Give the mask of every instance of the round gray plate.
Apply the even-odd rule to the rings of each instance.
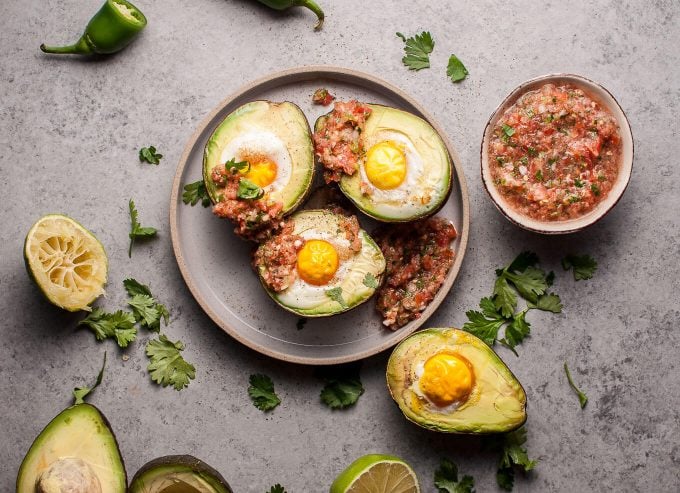
[[[469,224],[469,204],[466,186],[458,155],[440,128],[418,104],[400,90],[372,76],[342,68],[321,66],[299,68],[277,73],[249,84],[221,103],[203,122],[189,141],[177,168],[171,196],[170,220],[173,248],[181,272],[191,292],[203,309],[218,326],[240,342],[264,354],[286,361],[314,365],[335,364],[363,359],[393,346],[422,325],[440,304],[450,289],[459,271],[467,244]],[[339,100],[357,99],[361,101],[384,104],[411,112],[428,120],[441,135],[454,162],[454,175],[451,196],[438,215],[451,219],[459,234],[453,245],[457,256],[444,284],[433,301],[420,318],[394,332],[384,329],[372,299],[348,313],[326,318],[309,319],[301,331],[296,328],[298,317],[278,307],[265,292],[250,265],[252,245],[235,237],[230,223],[213,215],[210,210],[199,206],[191,207],[182,203],[182,189],[184,185],[202,179],[202,162],[204,146],[214,129],[228,114],[241,105],[252,100],[291,101],[300,106],[312,126],[316,118],[330,109],[311,104],[311,95],[318,87],[326,87]],[[359,214],[360,223],[370,232],[374,223]]]

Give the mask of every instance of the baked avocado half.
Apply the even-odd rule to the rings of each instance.
[[[283,203],[283,214],[293,211],[304,199],[312,184],[315,169],[311,133],[307,119],[297,105],[289,102],[274,102],[258,100],[244,104],[232,112],[217,126],[205,146],[203,164],[203,177],[207,191],[213,203],[220,202],[220,192],[212,178],[213,170],[233,159],[237,162],[248,162],[247,168],[241,170],[244,178],[261,188],[271,201]]]
[[[65,409],[45,427],[32,444],[19,469],[16,486],[16,493],[126,493],[127,477],[116,439],[107,420],[97,408],[87,403],[81,403]]]
[[[267,292],[275,302],[288,311],[307,317],[320,317],[333,315],[352,309],[369,299],[374,293],[382,280],[385,269],[385,260],[381,251],[372,238],[360,227],[356,216],[348,216],[328,210],[303,210],[291,215],[283,230],[261,245],[255,253],[254,265]]]
[[[412,113],[386,106],[368,103],[371,113],[367,118],[359,140],[361,149],[358,170],[351,175],[343,174],[339,183],[340,189],[361,211],[377,220],[385,222],[408,222],[434,214],[444,205],[450,193],[453,173],[452,160],[441,137],[429,123]],[[315,132],[320,132],[330,113],[320,117],[315,123]]]
[[[387,384],[392,396],[407,419],[425,428],[442,432],[465,434],[484,434],[509,432],[522,426],[526,420],[526,394],[520,383],[504,363],[488,345],[472,334],[453,328],[434,328],[418,332],[405,339],[394,350],[387,364]]]
[[[188,455],[172,455],[158,458],[147,463],[135,474],[129,488],[129,493],[232,493],[232,489],[222,475],[210,466],[195,457]]]

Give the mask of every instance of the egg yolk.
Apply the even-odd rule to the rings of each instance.
[[[261,188],[263,188],[271,184],[276,179],[277,173],[277,164],[268,158],[262,158],[257,160],[250,162],[250,168],[244,177],[251,181]]]
[[[424,363],[424,370],[419,381],[420,389],[429,400],[439,407],[444,407],[456,402],[466,401],[472,390],[474,378],[471,365],[465,358],[456,354],[448,353],[439,353],[432,356]]]
[[[300,278],[310,284],[317,285],[325,285],[333,278],[338,268],[339,261],[337,252],[333,245],[326,241],[313,239],[307,241],[298,253],[297,262],[297,267]]]
[[[393,141],[383,141],[374,145],[368,150],[364,167],[368,180],[376,187],[383,190],[389,190],[397,187],[405,180],[407,169],[407,163],[404,151],[403,146]]]

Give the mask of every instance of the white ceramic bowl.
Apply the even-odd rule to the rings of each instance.
[[[610,92],[600,85],[586,78],[572,74],[549,74],[532,79],[521,84],[509,94],[493,113],[486,125],[481,146],[481,170],[483,183],[494,204],[505,217],[513,223],[528,230],[543,234],[564,234],[578,231],[598,221],[614,207],[623,194],[628,184],[632,170],[634,150],[633,138],[629,123],[622,109]],[[556,85],[570,84],[582,89],[611,113],[618,123],[622,148],[620,168],[617,180],[607,196],[590,211],[582,216],[573,219],[557,221],[541,221],[522,214],[514,210],[501,195],[492,181],[488,156],[488,147],[494,126],[504,113],[511,106],[526,92],[538,89],[546,83],[552,83]]]

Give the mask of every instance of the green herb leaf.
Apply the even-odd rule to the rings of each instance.
[[[397,36],[401,38],[405,43],[404,51],[406,55],[402,58],[402,62],[411,70],[419,70],[430,67],[429,59],[429,55],[433,50],[435,44],[429,32],[423,32],[407,39],[403,34],[397,32]]]
[[[141,325],[154,332],[159,332],[161,318],[167,327],[169,320],[169,312],[165,306],[154,299],[148,286],[142,284],[135,280],[130,278],[123,281],[126,291],[131,298],[128,302],[131,308],[137,322],[141,322]]]
[[[530,324],[526,320],[526,309],[518,314],[514,315],[512,320],[505,330],[505,334],[504,339],[500,341],[512,350],[530,334]]]
[[[503,124],[502,127],[502,131],[504,135],[505,136],[509,138],[515,134],[515,129],[512,127],[506,124]]]
[[[178,391],[189,385],[190,381],[195,378],[195,367],[186,361],[179,353],[185,349],[184,345],[181,341],[172,342],[165,335],[161,334],[158,339],[150,340],[146,346],[146,354],[151,360],[147,368],[153,381],[164,387],[171,385]]]
[[[336,288],[329,289],[325,291],[326,296],[340,304],[343,308],[347,308],[348,306],[343,296],[343,291],[341,287],[334,287]]]
[[[581,408],[582,409],[585,407],[588,401],[588,398],[574,383],[566,362],[564,364],[564,370],[566,374],[568,382],[573,391],[577,394]]]
[[[264,492],[267,493],[287,493],[284,487],[277,483],[273,486],[271,488],[268,492]]]
[[[463,326],[463,330],[467,331],[483,340],[487,345],[492,346],[495,342],[499,329],[506,323],[506,319],[499,313],[497,312],[493,301],[489,298],[483,298],[480,302],[480,307],[482,308],[482,312],[470,310],[465,313],[469,320]]]
[[[493,292],[493,297],[495,308],[506,318],[510,318],[513,314],[517,305],[517,297],[514,290],[509,285],[505,276],[501,276],[496,279]]]
[[[261,374],[254,374],[249,377],[250,386],[248,388],[248,393],[255,407],[262,411],[269,411],[278,406],[281,402],[280,398],[276,395],[273,382],[269,376]]]
[[[106,365],[106,353],[105,351],[103,363],[100,371],[96,379],[95,384],[91,387],[78,387],[74,388],[73,392],[74,398],[74,405],[84,403],[84,399],[101,384],[103,377],[104,370]]]
[[[210,207],[211,201],[203,180],[198,180],[198,181],[185,185],[183,189],[184,191],[182,197],[183,203],[193,206],[197,204],[200,200],[203,207]]]
[[[123,279],[123,283],[126,291],[129,296],[141,295],[152,296],[152,294],[149,287],[140,283],[132,278]]]
[[[559,296],[553,293],[541,295],[535,303],[528,302],[528,307],[533,308],[554,313],[561,313],[562,307],[561,301]]]
[[[131,198],[129,201],[129,210],[131,222],[131,230],[129,234],[130,242],[128,255],[131,256],[132,247],[135,239],[152,237],[156,235],[157,231],[154,227],[142,227],[138,220],[138,213],[135,207],[135,204]]]
[[[463,476],[458,482],[458,470],[456,464],[446,458],[442,458],[440,462],[440,467],[434,472],[434,486],[437,488],[439,493],[474,493],[474,479],[468,475]]]
[[[113,313],[108,313],[97,307],[92,310],[85,319],[78,322],[78,326],[86,326],[94,332],[96,339],[100,341],[109,338],[115,339],[119,347],[124,348],[128,346],[130,342],[135,341],[137,334],[137,329],[134,327],[135,323],[135,319],[132,313],[119,310]]]
[[[360,379],[360,364],[346,364],[319,368],[316,373],[322,379],[326,382],[322,390],[320,395],[322,402],[332,409],[341,409],[349,407],[355,404],[364,392],[364,388]]]
[[[525,299],[534,302],[536,302],[538,296],[544,294],[548,286],[545,280],[545,272],[535,267],[527,267],[523,272],[512,272],[506,271],[504,275],[515,287],[521,296]]]
[[[527,430],[523,427],[515,431],[496,437],[489,438],[486,443],[492,446],[490,448],[497,448],[501,450],[501,456],[496,476],[499,487],[504,490],[511,491],[514,484],[515,469],[527,472],[533,469],[537,463],[537,461],[529,459],[526,448],[523,446],[526,441]]]
[[[498,486],[503,490],[508,491],[512,491],[514,486],[514,468],[500,468],[497,470],[496,477]]]
[[[562,259],[562,265],[565,271],[573,267],[573,273],[575,281],[591,279],[596,271],[598,265],[595,259],[586,254],[582,255],[571,255],[571,254]]]
[[[156,148],[153,146],[148,147],[142,147],[139,152],[139,158],[141,162],[146,162],[150,164],[158,165],[163,155],[156,152]]]
[[[231,173],[234,174],[238,172],[247,173],[250,169],[250,163],[247,161],[243,161],[237,162],[234,157],[225,163],[225,169]]]
[[[449,76],[454,83],[464,80],[469,73],[465,66],[463,64],[457,57],[456,55],[452,54],[449,59],[447,69],[447,76]]]
[[[237,193],[237,197],[243,199],[251,200],[255,200],[261,198],[264,194],[264,190],[257,185],[251,181],[245,178],[240,178],[239,185]]]
[[[371,273],[367,272],[364,277],[363,281],[362,281],[365,286],[371,289],[377,289],[378,287],[378,281],[376,277]]]

